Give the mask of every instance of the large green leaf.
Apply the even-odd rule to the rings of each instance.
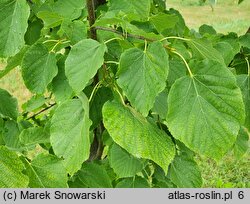
[[[178,16],[173,14],[170,14],[160,13],[150,18],[150,23],[151,21],[159,33],[162,33],[164,30],[173,28],[179,20]]]
[[[112,185],[111,180],[104,166],[105,165],[101,165],[94,163],[84,163],[80,171],[76,174],[75,178],[75,182],[79,183],[78,184],[78,187],[87,188],[112,188]]]
[[[106,47],[105,45],[91,39],[84,39],[73,46],[66,60],[65,65],[65,74],[69,81],[69,83],[75,92],[78,93],[85,88],[88,83],[94,76],[97,72],[98,69],[100,68],[104,61],[104,55]]]
[[[24,166],[22,162],[15,153],[7,149],[6,147],[0,146],[0,187],[3,188],[24,188],[28,186],[29,178],[21,172],[24,170]]]
[[[40,44],[34,44],[24,55],[24,57],[22,63],[22,75],[26,86],[31,92],[35,93],[40,94],[44,93],[48,85],[57,74],[58,70],[57,69],[55,53],[49,52],[45,46],[46,45]]]
[[[23,145],[28,146],[37,144],[42,143],[49,143],[50,141],[50,136],[48,132],[47,133],[43,127],[32,127],[30,128],[24,129],[20,134],[19,139],[20,137],[20,141]]]
[[[220,52],[223,58],[226,65],[229,65],[230,63],[233,59],[236,53],[237,55],[238,51],[239,50],[234,50],[232,46],[227,42],[225,42],[221,41],[223,42],[218,42],[214,47],[216,50]]]
[[[183,188],[194,188],[201,187],[202,183],[201,173],[199,170],[198,166],[194,160],[186,155],[187,154],[181,154],[177,156],[176,156],[174,160],[171,164],[169,173],[172,182],[178,186],[176,187]]]
[[[65,160],[65,165],[67,170],[71,175],[80,169],[83,162],[89,158],[90,143],[89,134],[89,130],[91,123],[89,119],[86,115],[85,111],[88,112],[88,110],[84,110],[82,102],[78,99],[73,99],[64,102],[57,108],[53,117],[52,118],[50,131],[51,135],[51,142],[53,149],[55,153],[58,157],[63,157]]]
[[[146,51],[141,50],[137,48],[132,48],[125,51],[121,56],[119,69],[117,74],[119,78],[117,82],[123,90],[131,103],[135,108],[145,116],[148,115],[148,111],[152,108],[154,104],[155,98],[161,91],[163,91],[166,85],[166,81],[168,74],[169,65],[168,64],[168,56],[165,50],[160,42],[155,42],[150,44]]]
[[[37,14],[38,17],[43,20],[45,27],[50,28],[55,27],[59,25],[65,20],[70,19],[68,20],[73,20],[78,18],[81,16],[82,10],[85,6],[86,4],[86,0],[69,0],[65,1],[57,1],[52,3],[52,2],[45,3],[44,5],[49,4],[51,5],[40,8],[40,10]]]
[[[68,178],[66,170],[64,166],[63,165],[63,161],[59,159],[55,156],[54,155],[50,155],[40,154],[30,162],[28,160],[24,159],[25,165],[26,167],[25,174],[29,176],[29,187],[34,188],[64,188],[68,187],[67,182]]]
[[[246,34],[240,37],[239,40],[241,46],[246,47],[250,49],[250,33],[246,33]]]
[[[157,113],[162,119],[165,119],[167,115],[167,107],[166,103],[167,105],[168,94],[168,90],[166,89],[160,93],[156,98],[153,109],[152,110],[153,113]]]
[[[0,57],[6,57],[13,56],[19,52],[24,45],[25,44],[24,39],[24,35],[28,26],[28,19],[30,12],[30,10],[26,0],[1,0],[0,3],[0,40],[1,38],[0,45]]]
[[[121,178],[128,177],[132,177],[136,175],[136,173],[137,173],[141,171],[143,167],[143,162],[131,155],[126,151],[117,145],[115,144],[114,143],[109,151],[109,155],[108,160],[109,158],[110,165],[114,170],[114,171],[120,179]]]
[[[174,157],[175,153],[174,145],[170,138],[166,133],[161,130],[154,124],[150,122],[139,113],[130,107],[126,107],[121,104],[117,102],[107,102],[103,108],[103,112],[104,124],[110,135],[116,143],[126,150],[135,157],[140,158],[150,159],[152,160],[164,169],[166,174],[168,170],[168,166]]]
[[[190,45],[194,52],[197,56],[201,56],[204,59],[208,59],[220,62],[220,63],[224,63],[224,60],[220,52],[216,50],[216,49],[212,47],[211,43],[203,39],[188,39],[186,42]]]
[[[23,145],[21,144],[19,136],[21,131],[20,130],[20,126],[19,128],[18,123],[12,120],[7,120],[6,122],[5,120],[4,126],[3,139],[5,143],[5,144],[9,149],[17,151],[23,149]]]
[[[65,1],[56,1],[53,6],[52,10],[65,18],[71,19],[72,20],[80,17],[81,13],[82,13],[82,9],[85,8],[86,4],[86,0],[69,0]]]
[[[250,67],[249,69],[249,74],[247,75],[242,74],[237,76],[237,81],[238,85],[240,88],[242,92],[244,104],[245,104],[245,110],[246,114],[245,125],[244,125],[248,130],[250,133]]]
[[[22,109],[27,112],[33,112],[31,111],[35,112],[38,109],[45,105],[46,101],[46,98],[42,95],[35,95],[33,96],[26,102],[22,105]]]
[[[59,103],[71,98],[73,95],[73,91],[69,84],[69,83],[65,75],[65,57],[61,57],[58,61],[57,66],[58,64],[58,72],[57,76],[53,79],[52,84],[52,91],[55,96],[56,102]]]
[[[75,44],[82,40],[87,38],[87,30],[86,26],[83,22],[79,20],[73,21],[73,22],[68,20],[64,20],[62,23],[62,24],[59,31],[58,30],[58,34],[64,37],[64,36],[68,38],[71,42],[73,44]]]
[[[114,0],[110,0],[109,2],[110,4],[109,11],[113,13],[118,14],[121,12],[123,12],[127,16],[131,16],[131,18],[136,19],[147,19],[149,15],[150,10],[150,6],[151,0],[118,0],[120,1]]]
[[[244,122],[245,115],[244,112],[244,106],[240,89],[237,87],[234,75],[228,70],[226,66],[215,61],[204,60],[199,62],[195,62],[190,64],[193,76],[185,76],[177,80],[171,88],[168,98],[168,107],[167,124],[173,136],[181,141],[188,147],[193,150],[217,159],[221,158],[235,142],[240,127],[240,123]]]
[[[8,117],[13,119],[16,120],[18,115],[18,113],[17,100],[13,97],[5,90],[0,88],[0,116]]]
[[[54,12],[48,11],[42,11],[37,14],[37,15],[39,18],[43,20],[44,24],[45,27],[47,28],[51,28],[59,26],[63,21],[64,18],[58,14]]]

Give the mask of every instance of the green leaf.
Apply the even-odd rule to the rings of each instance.
[[[85,6],[86,5],[85,0],[68,0],[66,1],[61,1],[51,2],[49,6],[42,9],[37,13],[38,18],[42,19],[46,28],[52,28],[58,26],[66,19],[73,20],[78,18],[81,16],[82,10]]]
[[[82,10],[85,6],[86,4],[86,0],[69,0],[65,1],[56,1],[53,5],[53,11],[57,13],[65,18],[67,18],[73,20],[79,18],[81,16]]]
[[[170,180],[169,175],[165,175],[164,171],[158,166],[155,166],[154,171],[153,178],[154,184],[153,182],[154,186],[154,187],[167,188],[176,188],[176,185]]]
[[[22,105],[22,109],[27,112],[31,112],[36,110],[36,109],[40,108],[45,104],[46,100],[44,96],[42,95],[35,95],[33,96],[26,102]]]
[[[220,63],[224,63],[224,60],[219,51],[212,47],[211,43],[210,43],[203,39],[188,39],[186,42],[188,43],[195,53],[196,54],[204,59],[208,59],[220,62]]]
[[[120,1],[114,0],[109,0],[110,6],[109,8],[109,12],[111,12],[115,14],[123,13],[127,16],[130,16],[131,20],[140,19],[146,19],[149,17],[150,7],[151,0],[118,0]]]
[[[90,119],[91,119],[93,123],[91,129],[93,129],[97,127],[100,123],[102,120],[102,108],[105,103],[106,102],[113,99],[113,95],[111,90],[109,88],[105,87],[100,87],[102,88],[99,88],[92,100],[90,108]]]
[[[184,33],[189,32],[189,31],[188,27],[185,25],[185,21],[179,11],[176,10],[172,8],[168,9],[170,10],[166,10],[163,12],[171,15],[176,15],[178,17],[178,21],[175,26],[175,27],[171,29],[167,29],[167,30],[163,32],[164,36],[180,36],[187,35]]]
[[[19,137],[20,138],[20,142],[26,146],[34,145],[42,143],[49,143],[50,141],[50,137],[49,133],[45,131],[43,127],[33,127],[22,130],[22,131]]]
[[[34,21],[29,23],[27,30],[24,37],[25,37],[25,40],[26,44],[31,45],[33,45],[41,36],[41,31],[43,27],[43,24],[41,20],[38,19]]]
[[[13,57],[9,57],[7,61],[7,65],[4,70],[0,70],[0,79],[6,75],[12,70],[19,65],[21,65],[22,60],[25,53],[28,49],[29,47],[27,46],[25,46],[20,50],[21,51],[14,56]]]
[[[144,178],[137,176],[134,178],[126,178],[117,183],[116,188],[149,188],[150,186],[147,180]]]
[[[89,111],[83,109],[83,103],[78,99],[73,99],[64,102],[57,108],[52,118],[50,131],[51,135],[51,142],[53,149],[55,153],[58,157],[63,157],[65,160],[65,165],[68,172],[72,175],[81,168],[81,164],[89,158],[90,143],[89,134],[89,129],[92,122],[86,116],[85,111]]]
[[[115,144],[113,144],[109,151],[108,160],[109,158],[110,166],[115,170],[113,171],[117,174],[118,178],[131,177],[135,176],[136,174],[137,173],[141,171],[143,167],[143,162],[129,154],[128,152],[123,149],[119,146]]]
[[[81,169],[76,175],[76,182],[80,185],[77,187],[90,188],[112,188],[112,184],[109,176],[105,168],[104,169],[104,165],[99,165],[95,163],[91,162],[93,163],[84,163]]]
[[[0,57],[6,57],[13,56],[19,52],[24,45],[25,44],[24,39],[24,35],[28,26],[28,18],[30,13],[30,9],[26,1],[27,0],[1,0],[0,3],[0,40],[1,38],[0,45]]]
[[[73,22],[68,20],[64,20],[62,23],[62,24],[58,33],[60,36],[64,36],[68,38],[71,42],[73,45],[77,43],[82,40],[87,38],[87,28],[85,24],[81,21],[79,20],[73,21]]]
[[[163,91],[166,85],[166,81],[168,74],[169,65],[168,64],[168,56],[165,50],[160,42],[155,42],[150,44],[146,51],[141,50],[137,48],[132,48],[125,51],[121,56],[119,69],[117,74],[119,78],[117,79],[118,84],[123,90],[131,103],[135,108],[145,116],[148,115],[148,111],[152,108],[154,104],[155,98],[161,91]]]
[[[172,86],[176,80],[186,75],[186,68],[183,62],[176,58],[174,58],[169,61],[169,72],[167,81],[169,86]]]
[[[143,158],[152,160],[164,169],[166,174],[168,170],[168,166],[172,160],[175,154],[175,150],[174,145],[170,138],[166,133],[161,130],[154,124],[150,122],[139,113],[130,107],[126,107],[119,103],[115,102],[108,102],[103,106],[103,111],[104,125],[115,142],[127,151],[134,156],[138,158]]]
[[[241,75],[237,75],[237,83],[240,88],[242,93],[243,99],[245,105],[245,109],[246,117],[244,125],[248,130],[250,133],[250,67],[249,70],[249,74],[247,75],[243,74]]]
[[[249,138],[250,134],[248,133],[246,128],[242,126],[241,126],[238,136],[233,148],[234,154],[239,160],[248,150],[249,148]]]
[[[221,41],[223,42],[218,42],[214,47],[216,50],[220,52],[223,58],[226,65],[229,65],[230,63],[233,59],[235,55],[239,51],[235,52],[233,48],[229,43],[225,42]]]
[[[48,85],[57,74],[57,69],[55,53],[49,52],[45,46],[46,45],[40,44],[34,44],[24,55],[24,57],[22,63],[22,75],[26,86],[31,92],[39,94],[43,94],[45,91]]]
[[[25,174],[29,176],[29,187],[34,188],[64,188],[68,187],[67,182],[68,178],[67,173],[64,166],[63,165],[63,161],[53,155],[49,155],[41,154],[36,157],[30,162],[26,159],[23,159],[26,167]]]
[[[90,39],[84,39],[73,46],[66,60],[65,65],[65,74],[69,81],[69,83],[75,92],[76,93],[78,93],[85,88],[88,83],[94,76],[97,72],[98,69],[100,68],[104,61],[104,55],[106,48],[106,46],[94,40]]]
[[[18,115],[18,107],[17,100],[13,97],[5,90],[0,88],[0,116],[8,117],[13,119],[16,120]]]
[[[58,61],[57,66],[58,64],[58,72],[57,76],[53,79],[52,84],[52,91],[55,96],[56,102],[59,103],[71,98],[73,95],[73,91],[69,84],[69,83],[65,75],[65,57],[61,57]]]
[[[203,24],[203,25],[199,27],[199,32],[201,35],[205,35],[209,34],[210,35],[216,35],[216,31],[212,26],[205,24]]]
[[[44,26],[47,28],[51,28],[59,26],[62,22],[64,18],[58,14],[54,12],[46,11],[42,11],[37,14],[38,18],[42,19],[44,23]]]
[[[12,120],[7,120],[4,125],[3,139],[5,143],[5,144],[8,148],[12,150],[19,151],[23,149],[23,145],[21,144],[19,136],[21,131],[18,125],[19,124]]]
[[[153,24],[159,33],[162,33],[164,30],[174,28],[176,24],[179,20],[178,16],[174,14],[170,14],[160,13],[156,15],[151,17],[150,20]]]
[[[244,35],[239,38],[240,45],[244,47],[246,47],[250,49],[250,33],[248,33]]]
[[[165,119],[167,115],[167,107],[166,103],[167,105],[168,95],[168,90],[166,89],[160,93],[156,98],[153,109],[152,110],[152,111],[157,113],[162,119]]]
[[[24,165],[15,153],[7,149],[6,147],[0,146],[0,187],[3,188],[24,188],[28,186],[29,178],[21,172],[24,170]]]
[[[186,146],[195,151],[213,158],[218,159],[224,155],[235,142],[240,127],[240,123],[244,122],[245,115],[244,112],[244,106],[240,89],[237,87],[234,75],[228,70],[226,66],[214,61],[204,60],[203,61],[191,63],[190,66],[194,76],[193,77],[187,76],[178,79],[171,88],[168,98],[168,106],[167,125],[170,131],[175,138],[183,142]]]
[[[198,167],[198,166],[194,160],[186,155],[187,154],[181,154],[177,156],[176,156],[173,162],[171,163],[169,172],[171,181],[175,184],[180,188],[198,188],[202,186],[202,182],[201,173]]]

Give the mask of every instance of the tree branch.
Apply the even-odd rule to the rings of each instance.
[[[126,34],[115,29],[107,27],[96,26],[95,29],[96,30],[101,30],[115,33],[122,36],[126,38],[127,37],[129,37],[141,40],[146,40],[150,42],[158,41],[155,39],[149,38],[142,36],[128,33]]]
[[[95,40],[97,40],[97,37],[96,28],[94,27],[93,26],[95,22],[95,10],[94,1],[92,0],[87,0],[88,17],[90,28],[90,37]]]
[[[27,120],[34,118],[38,115],[39,115],[44,112],[48,110],[57,104],[55,103],[54,103],[49,106],[43,109],[38,112],[27,118]]]
[[[115,33],[124,37],[125,38],[130,37],[136,39],[142,40],[146,40],[150,42],[154,42],[159,40],[156,39],[148,38],[144,36],[137,35],[128,33],[126,34],[123,33],[115,29],[107,27],[96,26],[95,29],[97,30],[101,30]],[[167,45],[164,45],[164,49],[165,48],[169,50],[172,50],[172,48]]]

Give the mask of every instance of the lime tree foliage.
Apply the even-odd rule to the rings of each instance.
[[[202,187],[201,173],[195,159],[197,155],[202,155],[219,161],[227,152],[232,151],[238,159],[247,152],[250,127],[250,34],[239,36],[234,33],[220,34],[208,25],[201,26],[198,31],[190,30],[177,10],[165,8],[165,1],[157,0],[116,0],[102,1],[80,0],[0,0],[0,58],[7,58],[7,66],[0,73],[1,79],[16,67],[20,66],[23,80],[26,86],[34,95],[22,105],[22,111],[16,99],[4,89],[0,89],[0,187],[144,187]]]

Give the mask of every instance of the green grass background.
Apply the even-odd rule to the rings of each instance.
[[[212,25],[219,33],[223,33],[225,34],[232,31],[237,33],[240,35],[244,34],[250,25],[250,0],[245,0],[241,5],[237,5],[238,0],[218,0],[218,4],[214,7],[214,11],[212,11],[211,7],[207,4],[201,6],[198,0],[167,0],[167,7],[170,8],[172,7],[180,11],[189,27],[197,30],[201,24],[205,24]],[[234,158],[232,154],[228,153],[220,162],[216,163],[215,161],[205,158],[197,157],[197,161],[200,167],[204,181],[203,187],[250,187],[250,155],[249,152],[239,160]],[[7,90],[18,99],[20,111],[21,111],[21,105],[30,98],[31,94],[25,87],[20,74],[20,68],[16,68],[10,72],[7,76],[0,80],[0,87]],[[4,68],[6,64],[5,60],[0,60],[0,70]]]

